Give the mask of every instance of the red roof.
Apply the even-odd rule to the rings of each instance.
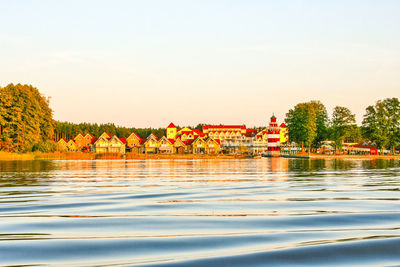
[[[151,133],[147,138],[148,140],[152,135],[156,140],[160,140],[159,139],[155,134]]]
[[[133,134],[135,136],[140,140],[141,140],[141,138],[138,134],[133,132],[131,135]]]
[[[175,140],[173,139],[168,139],[168,141],[172,144],[176,143],[175,142]]]
[[[178,128],[171,122],[168,126],[167,128]]]
[[[286,128],[287,127],[285,123],[283,123],[279,126],[282,128]]]
[[[84,136],[88,135],[93,139],[94,138],[93,135],[92,135],[89,133],[88,133]]]
[[[109,133],[103,132],[109,137],[107,138],[112,138],[112,135],[108,134]]]
[[[233,129],[235,128],[246,129],[246,126],[244,125],[205,125],[204,127],[203,125],[203,130],[211,128],[224,129]]]
[[[199,136],[204,136],[205,135],[201,130],[197,129],[193,129],[193,132],[197,133]]]
[[[92,145],[93,144],[99,139],[97,138],[93,138],[91,141]]]
[[[357,145],[352,145],[349,147],[361,148],[365,148],[376,149],[376,147],[372,145],[367,145],[359,144],[355,144]]]
[[[120,141],[124,144],[126,144],[126,138],[119,138]]]

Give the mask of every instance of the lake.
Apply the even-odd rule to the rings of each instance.
[[[167,160],[31,161],[0,161],[0,265],[114,266],[139,265],[164,266],[377,266],[400,265],[400,160],[343,160],[264,158],[260,159]]]

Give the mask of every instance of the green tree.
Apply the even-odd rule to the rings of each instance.
[[[366,107],[366,113],[363,120],[363,133],[365,137],[374,142],[382,149],[382,153],[385,148],[389,146],[393,153],[395,147],[400,141],[400,101],[396,98],[386,98],[386,99],[377,101],[375,105]]]
[[[52,111],[49,106],[49,100],[42,96],[36,88],[29,85],[14,84],[10,84],[0,89],[0,107],[1,117],[0,121],[1,127],[1,134],[0,138],[3,144],[6,143],[11,150],[18,151],[30,151],[35,144],[53,137],[54,122],[52,116]]]
[[[331,125],[331,137],[335,142],[335,148],[340,151],[344,142],[346,137],[348,138],[352,136],[352,132],[358,127],[354,124],[356,123],[355,116],[347,107],[336,106],[333,111]]]
[[[311,147],[318,147],[321,141],[323,141],[327,136],[327,126],[328,118],[326,109],[324,105],[319,101],[309,101],[311,102],[302,103],[298,104],[286,114],[285,121],[288,127],[289,133],[289,139],[294,142],[304,144],[308,147],[309,153],[311,152]]]

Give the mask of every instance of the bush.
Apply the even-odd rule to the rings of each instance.
[[[35,144],[34,146],[33,144],[32,150],[33,152],[37,151],[46,153],[47,152],[55,152],[57,149],[57,144],[51,141],[47,140]]]

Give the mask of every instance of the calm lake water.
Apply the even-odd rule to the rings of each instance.
[[[273,158],[243,160],[143,160],[121,161],[56,161],[0,162],[0,265],[36,265],[123,266],[127,265],[184,266],[330,266],[400,266],[400,160],[309,160]]]

